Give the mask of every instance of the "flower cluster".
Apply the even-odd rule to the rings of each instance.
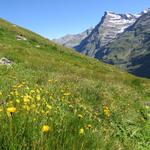
[[[22,82],[19,84],[14,85],[8,95],[7,102],[3,105],[5,106],[0,106],[0,120],[2,115],[2,113],[6,113],[11,119],[9,120],[12,120],[16,118],[21,122],[22,120],[26,120],[28,122],[25,124],[32,123],[31,128],[34,127],[39,128],[37,129],[40,134],[40,132],[49,134],[52,128],[53,129],[55,125],[57,127],[55,127],[58,131],[59,132],[63,132],[61,126],[63,126],[63,123],[61,124],[62,121],[68,122],[68,118],[75,117],[76,122],[78,125],[74,128],[77,128],[73,130],[76,130],[79,134],[80,135],[84,135],[87,131],[92,132],[92,131],[94,127],[93,123],[95,120],[98,124],[100,120],[99,117],[100,112],[99,112],[93,108],[88,106],[84,101],[83,99],[77,98],[73,96],[73,92],[70,91],[68,87],[67,88],[61,87],[59,91],[55,91],[41,86],[36,85],[34,86],[29,86],[26,82]],[[53,84],[57,82],[52,80],[48,80],[48,85],[50,82],[52,86]],[[0,96],[3,96],[2,92],[0,92]],[[105,111],[105,112],[108,116],[108,112]],[[68,129],[66,130],[70,130],[72,129]],[[88,120],[88,122],[85,121]]]
[[[104,114],[106,117],[110,117],[110,112],[108,107],[107,106],[103,106],[103,110]]]

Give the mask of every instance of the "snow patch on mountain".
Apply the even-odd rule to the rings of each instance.
[[[104,16],[103,19],[102,23],[100,23],[99,29],[103,32],[100,32],[101,36],[101,46],[103,46],[110,42],[119,34],[123,32],[124,32],[124,30],[133,24],[137,20],[137,16],[130,14],[117,14],[111,11],[107,11]]]
[[[82,41],[79,45],[75,47],[78,52],[79,50],[79,52],[92,57],[95,57],[95,55],[101,48],[109,43],[110,43],[114,40],[121,34],[129,27],[135,23],[136,21],[140,16],[134,15],[129,13],[125,14],[117,14],[111,11],[106,11],[99,24],[97,24],[90,35]]]

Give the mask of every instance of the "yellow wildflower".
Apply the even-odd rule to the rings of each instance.
[[[47,108],[51,110],[52,108],[52,106],[51,105],[47,104]]]
[[[17,101],[15,102],[20,103],[20,100],[18,99],[15,100]]]
[[[14,107],[9,107],[8,109],[7,107],[7,112],[10,113],[15,113],[16,112],[16,108]]]
[[[72,94],[68,92],[69,93],[64,93],[64,96],[68,96]]]
[[[84,129],[82,127],[79,131],[79,134],[84,134]]]
[[[38,94],[36,98],[39,102],[41,99],[40,94],[39,96]]]
[[[105,116],[108,117],[110,116],[109,108],[107,106],[103,106],[103,111]]]
[[[48,125],[43,125],[42,130],[42,132],[48,132],[50,129]]]
[[[30,97],[27,95],[23,97],[24,104],[25,103],[31,102],[30,101]]]

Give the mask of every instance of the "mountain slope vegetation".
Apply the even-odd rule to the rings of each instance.
[[[0,19],[0,58],[5,58],[11,61],[12,65],[0,65],[0,123],[0,149],[42,149],[46,150],[53,149],[76,149],[96,149],[109,149],[113,150],[120,149],[149,149],[150,127],[149,129],[150,119],[149,105],[150,89],[150,81],[146,79],[141,79],[120,70],[112,66],[87,57],[77,53],[72,50],[56,44],[32,32]]]

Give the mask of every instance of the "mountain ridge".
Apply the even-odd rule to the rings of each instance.
[[[93,34],[90,35],[81,42],[79,46],[75,47],[75,49],[81,53],[85,54],[89,56],[94,57],[98,50],[99,49],[103,46],[114,40],[118,35],[124,32],[124,30],[130,26],[136,21],[137,17],[136,15],[122,14],[117,14],[111,11],[106,11],[99,24],[97,24],[95,28],[94,28],[92,32]]]
[[[93,29],[91,26],[90,28],[86,30],[79,34],[68,34],[63,37],[62,37],[58,39],[53,39],[52,41],[56,42],[57,43],[67,47],[72,48],[80,44],[80,42],[90,34]]]
[[[134,65],[132,67],[132,61],[127,58],[127,55],[129,58],[129,49],[128,52],[124,48],[128,48],[133,46],[128,46],[129,44],[133,45],[130,41],[127,43],[125,41],[123,42],[127,44],[122,46],[122,50],[120,49],[124,55],[124,59],[122,61],[119,57],[119,53],[115,55],[116,58],[108,59],[110,55],[110,52],[112,55],[114,50],[115,52],[115,46],[112,48],[111,44],[112,46],[115,40],[116,42],[116,50],[117,48],[117,41],[120,46],[119,41],[120,37],[124,36],[127,32],[135,32],[131,30],[139,20],[142,20],[142,17],[150,12],[150,8],[148,8],[138,14],[132,14],[128,13],[124,14],[116,14],[115,12],[111,11],[106,11],[100,22],[98,23],[92,31],[86,38],[82,40],[80,44],[74,47],[75,50],[85,55],[96,58],[110,64],[116,65],[125,70],[136,75],[144,77],[150,77],[150,73],[149,72],[147,76],[146,73],[141,73],[136,71],[135,70],[130,68],[135,68]],[[142,43],[142,38],[141,36],[141,40],[139,36],[139,39],[141,42],[140,44],[147,44],[144,42]],[[141,54],[143,53],[147,53],[149,49],[150,48],[146,49],[143,49],[147,52],[141,52]],[[147,30],[147,38],[145,39],[149,40],[148,35],[149,30],[148,32]],[[137,46],[138,41],[137,42],[133,42],[135,46],[136,44]],[[145,28],[149,29],[149,26],[145,26]],[[131,37],[125,37],[127,38],[123,40],[126,40]],[[135,48],[135,52],[139,50]],[[143,20],[143,25],[145,21],[146,20]],[[118,61],[115,59],[118,57]],[[144,35],[146,33],[143,33],[143,37]],[[137,29],[140,27],[136,27]],[[120,54],[122,53],[118,51]],[[144,70],[141,72],[145,72]],[[122,51],[125,50],[124,52]],[[144,64],[144,59],[143,62]]]
[[[104,50],[107,53],[102,56],[102,55],[97,54],[97,58],[105,61],[108,63],[115,64],[123,67],[127,71],[139,76],[146,77],[150,78],[150,73],[148,67],[150,65],[148,60],[149,56],[150,48],[150,11],[146,13],[145,13],[130,27],[115,41],[109,44],[105,47],[101,49],[99,53],[103,53]],[[121,57],[121,53],[125,53],[123,54],[127,56],[126,57],[122,56]]]
[[[127,19],[130,19],[128,18],[132,19],[135,18],[133,19],[138,19],[141,15],[146,13],[150,11],[150,8],[148,8],[144,10],[137,14],[127,13],[122,14],[120,13],[116,13],[113,11],[105,11],[103,16],[102,17],[100,22],[102,22],[102,21],[105,17],[106,16],[110,14],[110,15],[114,14],[115,15],[119,15]],[[76,34],[67,34],[67,35],[62,37],[62,38],[57,39],[53,39],[54,42],[55,40],[55,42],[65,46],[66,46],[68,45],[64,43],[66,42],[65,40],[67,39],[64,39],[69,37],[67,36],[73,36],[80,35],[80,33]],[[80,43],[81,41],[85,39],[87,39],[85,38],[88,37],[92,31],[92,29],[95,29],[91,27],[91,28],[88,29],[81,33],[81,34],[89,30],[91,31],[89,32],[88,36],[86,36],[81,40],[80,39]],[[72,45],[68,46],[74,48],[78,47],[79,46],[75,44],[75,45],[70,46]],[[100,24],[99,22],[96,26],[99,24]],[[124,31],[120,31],[121,33]],[[67,41],[68,43],[69,45],[69,41]],[[126,26],[125,28],[127,28]],[[131,24],[132,26],[132,23]]]

